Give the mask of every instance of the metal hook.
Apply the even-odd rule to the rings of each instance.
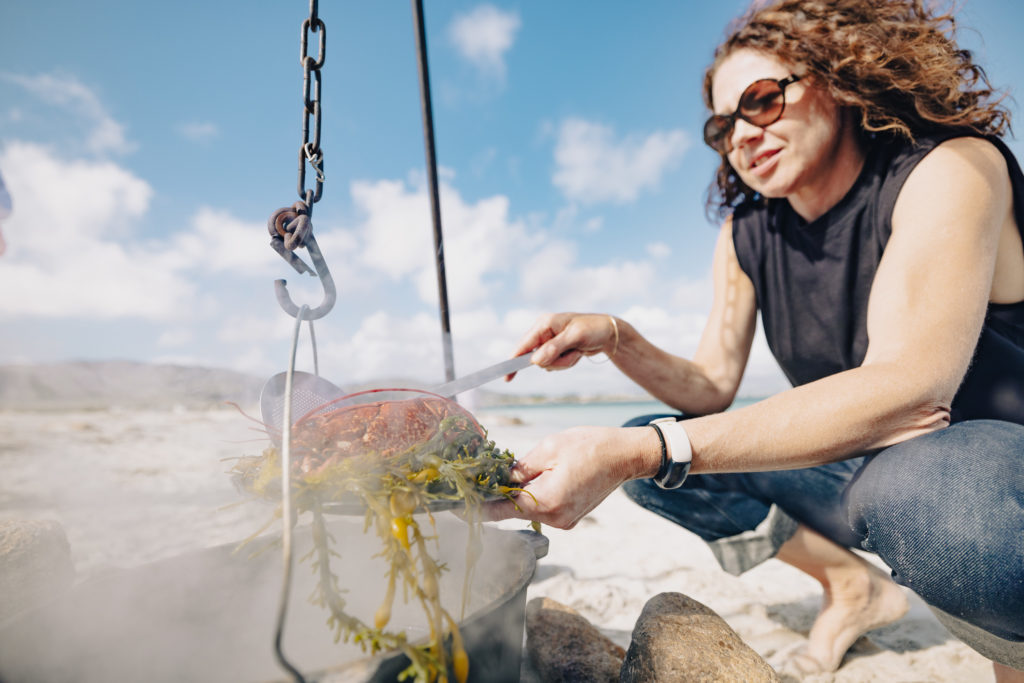
[[[272,237],[271,245],[299,274],[316,274],[321,281],[324,291],[324,298],[320,305],[304,314],[305,320],[315,320],[323,317],[332,309],[336,299],[336,289],[335,284],[313,234],[309,214],[309,206],[308,202],[298,201],[293,206],[279,209],[273,213],[268,221],[268,231]],[[274,282],[278,301],[282,308],[293,317],[297,317],[300,309],[292,300],[287,290],[286,280],[280,278]],[[304,245],[313,263],[312,269],[292,251]]]
[[[305,246],[313,263],[324,290],[324,298],[319,306],[308,311],[303,317],[307,320],[316,320],[325,316],[334,306],[336,299],[336,288],[331,274],[314,237],[310,232],[305,241]],[[300,309],[292,300],[288,292],[286,280],[279,279],[275,281],[275,289],[278,301],[284,311],[293,317],[298,317]],[[295,257],[300,263],[305,263]]]

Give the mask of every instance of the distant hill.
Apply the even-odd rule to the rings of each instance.
[[[167,410],[177,407],[200,409],[221,406],[230,401],[249,409],[257,405],[261,389],[266,379],[226,369],[126,361],[74,361],[49,364],[0,365],[0,410],[103,410],[113,408]],[[519,395],[480,388],[470,400],[478,407],[529,405],[551,403],[583,403],[634,400],[649,398],[644,394],[588,396],[570,395]],[[384,387],[430,388],[421,382],[394,378],[347,386],[347,391]]]
[[[0,365],[0,410],[90,410],[116,407],[141,409],[206,408],[233,401],[243,405],[252,405],[257,401],[264,379],[225,369],[119,361],[81,362],[23,365]]]

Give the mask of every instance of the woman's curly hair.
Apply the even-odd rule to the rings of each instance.
[[[914,141],[915,136],[950,130],[999,135],[1009,128],[1009,113],[1001,104],[1001,94],[994,91],[982,68],[973,61],[970,51],[958,48],[954,38],[956,22],[951,12],[935,12],[920,0],[779,0],[766,4],[757,2],[718,48],[704,78],[705,105],[712,109],[711,85],[719,64],[736,50],[749,48],[766,52],[790,64],[803,66],[814,83],[826,89],[839,105],[857,111],[862,135],[890,135]],[[759,195],[743,183],[723,156],[707,198],[707,211],[723,216],[744,202],[759,199]]]

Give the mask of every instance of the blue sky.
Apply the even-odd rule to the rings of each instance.
[[[296,274],[267,246],[266,217],[296,199],[296,158],[301,132],[299,27],[309,8],[302,0],[151,3],[6,0],[0,10],[0,167],[13,197],[14,212],[2,226],[9,248],[0,261],[0,355],[7,364],[109,358],[219,366],[266,376],[285,369],[293,323],[273,297],[273,279],[286,277],[296,302],[320,303],[319,283]],[[605,311],[624,317],[665,348],[685,355],[694,349],[710,304],[709,262],[717,229],[704,218],[703,199],[716,159],[701,143],[700,77],[728,21],[746,6],[746,1],[544,2],[427,1],[426,15],[456,367],[461,374],[505,358],[538,313],[551,310]],[[336,306],[316,327],[322,373],[342,385],[393,376],[440,382],[443,372],[411,10],[408,2],[324,2],[319,11],[327,26],[322,135],[327,180],[312,223],[340,292]],[[994,83],[1014,94],[1024,71],[1019,35],[1024,11],[1018,3],[961,0],[962,44],[976,51]],[[607,364],[584,363],[555,377],[531,370],[502,390],[544,393],[626,391],[631,387]],[[743,393],[761,394],[781,388],[781,377],[759,338]],[[303,344],[298,366],[311,366],[308,345]]]

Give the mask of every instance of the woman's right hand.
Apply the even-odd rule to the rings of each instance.
[[[531,363],[547,370],[564,370],[576,364],[582,356],[589,356],[603,352],[612,357],[618,346],[618,324],[612,316],[604,314],[559,313],[542,315],[521,339],[513,355],[518,356],[532,351]],[[514,378],[514,373],[506,376],[506,382]]]
[[[655,431],[645,428],[578,427],[544,437],[530,452],[516,461],[511,470],[511,480],[520,493],[513,499],[490,502],[483,509],[484,518],[489,521],[511,518],[528,519],[561,529],[571,529],[623,483],[633,478],[654,476],[661,461]]]

